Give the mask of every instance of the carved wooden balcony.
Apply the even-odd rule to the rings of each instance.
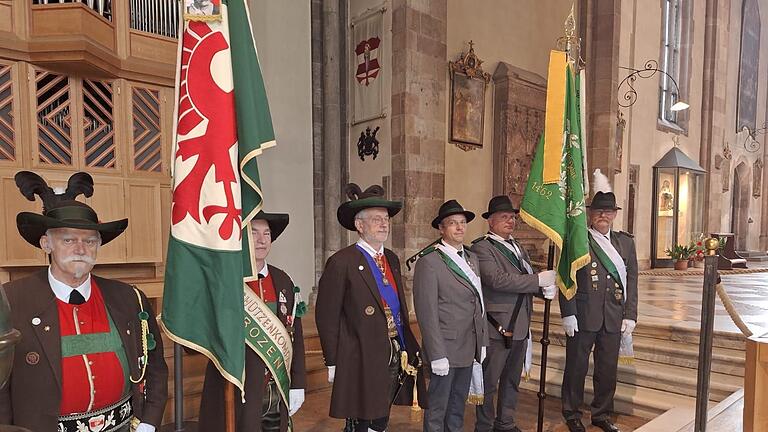
[[[177,43],[176,37],[179,20],[178,3],[174,0],[0,0],[0,57],[8,57],[28,61],[54,71],[103,78],[126,78],[172,86],[175,70]]]

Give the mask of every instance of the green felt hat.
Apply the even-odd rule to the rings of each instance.
[[[347,229],[351,231],[356,231],[354,220],[356,215],[361,211],[368,208],[382,208],[386,209],[390,217],[394,217],[402,208],[402,203],[398,201],[391,201],[386,199],[384,189],[378,185],[373,185],[369,187],[364,191],[355,183],[350,183],[346,189],[347,197],[351,200],[341,204],[337,211],[337,217],[340,224]]]

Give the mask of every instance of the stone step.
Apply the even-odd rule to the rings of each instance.
[[[679,342],[694,345],[698,347],[700,329],[656,323],[653,322],[649,323],[641,320],[638,324],[633,334],[636,338],[641,337]],[[713,347],[725,348],[737,350],[741,351],[745,351],[745,339],[742,334],[729,332],[715,331],[713,337]],[[550,322],[550,335],[562,335],[562,322],[557,309],[553,306]],[[543,311],[535,309],[532,318],[532,323],[531,327],[541,329],[543,325]]]
[[[625,383],[620,381],[617,385],[614,401],[614,409],[618,412],[647,419],[652,419],[673,408],[680,407],[686,407],[691,408],[695,406],[695,398]],[[563,374],[561,370],[548,368],[547,372],[546,389],[547,394],[560,398]],[[539,384],[540,365],[533,365],[530,380],[521,382],[521,388],[538,392]],[[585,384],[585,404],[590,404],[593,393],[592,380],[588,379]],[[709,405],[714,406],[714,401]]]
[[[697,382],[697,371],[694,369],[639,359],[635,359],[632,365],[619,364],[618,368],[617,381],[629,385],[658,390],[666,392],[695,398]],[[710,400],[718,402],[724,399],[743,386],[743,379],[740,377],[713,372],[710,376]],[[565,366],[565,348],[557,345],[550,345],[548,352],[548,360],[547,365],[548,373],[554,370],[563,371]],[[533,363],[540,365],[540,355],[541,347],[534,347]],[[594,366],[590,363],[587,379],[591,381]]]

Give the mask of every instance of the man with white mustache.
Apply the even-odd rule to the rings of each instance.
[[[8,385],[0,391],[0,423],[20,426],[36,431],[71,430],[98,430],[102,432],[153,432],[160,428],[167,396],[167,368],[163,354],[161,335],[149,302],[143,293],[136,288],[118,281],[91,275],[100,247],[120,235],[127,227],[127,219],[101,223],[92,207],[74,200],[79,195],[92,196],[93,180],[87,173],[77,173],[71,177],[66,192],[57,195],[36,173],[22,172],[16,175],[16,182],[23,194],[32,201],[36,193],[43,200],[43,214],[24,212],[17,215],[17,226],[20,234],[28,243],[45,251],[51,257],[48,269],[5,284],[2,289],[10,304],[12,325],[21,332],[22,338],[16,347],[13,368]]]

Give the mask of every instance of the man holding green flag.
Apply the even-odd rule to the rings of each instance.
[[[167,333],[173,341],[205,354],[223,377],[244,391],[245,350],[254,349],[276,378],[281,398],[287,407],[290,384],[286,371],[291,369],[291,355],[280,335],[260,329],[261,321],[253,322],[252,332],[260,331],[268,338],[264,342],[246,348],[244,322],[244,292],[248,289],[243,280],[256,277],[248,244],[248,225],[261,208],[262,200],[256,158],[263,150],[275,144],[271,119],[249,20],[248,8],[244,0],[213,0],[214,8],[185,8],[183,30],[179,40],[179,66],[176,114],[177,118],[174,160],[174,184],[171,216],[172,225],[167,257],[162,322]]]

